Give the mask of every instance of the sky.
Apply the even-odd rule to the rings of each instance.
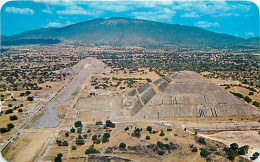
[[[228,34],[240,37],[247,38],[259,36],[259,25],[260,21],[259,16],[259,9],[253,2],[247,1],[200,1],[196,0],[188,1],[172,1],[168,0],[156,1],[98,1],[83,1],[61,0],[54,0],[50,1],[46,0],[35,0],[31,1],[10,1],[4,4],[1,9],[1,34],[8,36],[23,32],[24,31],[43,28],[54,27],[61,27],[80,22],[98,18],[122,17],[142,19],[156,21],[165,23],[186,25],[200,27],[215,32]]]

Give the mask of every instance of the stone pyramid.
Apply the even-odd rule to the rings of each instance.
[[[260,110],[240,100],[219,86],[208,79],[202,76],[195,72],[187,71],[179,71],[181,72],[176,72],[168,76],[164,76],[160,78],[152,83],[147,83],[140,87],[129,92],[128,96],[123,103],[126,108],[130,110],[132,115],[137,118],[143,118],[147,119],[154,118],[161,118],[184,117],[212,117],[235,116],[242,116],[249,115],[260,114]]]

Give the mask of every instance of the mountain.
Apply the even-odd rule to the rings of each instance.
[[[38,39],[57,42],[77,42],[89,44],[110,45],[137,45],[141,46],[156,45],[171,45],[194,46],[211,46],[209,47],[252,45],[253,41],[225,34],[220,34],[196,27],[174,24],[169,24],[152,21],[126,18],[113,18],[105,19],[99,18],[59,28],[50,28],[28,31],[12,36],[7,37],[2,40],[2,44],[10,45],[10,43],[28,39],[36,41]]]

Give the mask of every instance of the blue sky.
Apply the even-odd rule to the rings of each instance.
[[[166,1],[112,1],[108,2],[96,1],[85,1],[55,0],[51,1],[45,0],[36,0],[32,1],[12,1],[5,3],[1,10],[1,34],[9,36],[28,30],[51,27],[60,27],[80,22],[97,18],[122,17],[134,18],[150,20],[173,24],[178,24],[195,26],[220,33],[224,33],[245,38],[259,36],[259,9],[253,2],[247,1]]]

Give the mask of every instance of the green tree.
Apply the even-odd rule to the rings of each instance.
[[[126,144],[122,142],[121,144],[120,142],[119,148],[121,149],[125,149],[126,148]]]
[[[80,121],[76,121],[74,125],[76,126],[74,127],[82,127],[82,122]]]
[[[151,132],[152,131],[152,127],[151,126],[147,126],[147,131]]]
[[[72,146],[72,150],[76,150],[78,148],[76,146]]]

